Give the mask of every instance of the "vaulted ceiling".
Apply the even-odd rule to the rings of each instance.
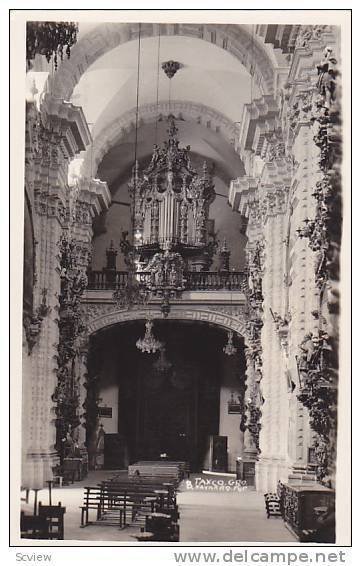
[[[170,93],[172,100],[190,100],[209,106],[222,113],[234,122],[240,121],[243,104],[259,94],[256,86],[252,87],[250,75],[235,57],[217,46],[195,38],[175,36],[146,38],[141,40],[140,55],[140,68],[139,105],[155,103],[157,99],[167,101]],[[137,70],[138,56],[138,41],[134,40],[123,44],[108,52],[93,63],[83,75],[74,90],[71,101],[82,106],[89,122],[94,124],[94,134],[116,116],[136,107]],[[173,59],[184,65],[171,81],[158,66],[158,45],[159,47],[159,63]]]
[[[160,111],[167,115],[167,105],[186,102],[193,110],[192,116],[185,117],[180,124],[180,138],[182,143],[191,145],[193,152],[213,162],[223,177],[228,180],[243,173],[243,166],[233,147],[235,140],[229,133],[233,127],[235,132],[241,119],[244,104],[259,96],[260,92],[249,74],[237,58],[218,46],[197,38],[174,36],[142,38],[140,44],[139,71],[139,116],[152,104],[154,115],[147,120],[148,124],[139,125],[138,140],[138,156],[145,158],[150,155],[155,138],[159,144],[166,137],[166,128],[158,124]],[[132,40],[118,46],[98,58],[82,75],[72,94],[70,101],[83,107],[95,144],[101,139],[101,159],[97,159],[97,149],[88,150],[87,158],[93,160],[90,169],[112,184],[115,178],[122,175],[128,169],[134,157],[134,135],[135,111],[129,124],[120,126],[118,133],[108,141],[106,132],[114,129],[114,125],[134,110],[137,102],[138,54],[138,40]],[[182,67],[170,81],[160,66],[169,59],[180,62]],[[218,119],[228,131],[227,137],[216,123]],[[217,116],[210,127],[209,117],[212,113]]]

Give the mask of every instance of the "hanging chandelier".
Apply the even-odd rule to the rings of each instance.
[[[200,175],[192,166],[190,156],[190,146],[181,147],[174,115],[169,114],[168,119],[167,139],[162,148],[155,143],[151,160],[147,167],[141,170],[136,158],[129,189],[131,208],[131,234],[128,242],[128,232],[123,232],[120,247],[129,272],[126,287],[115,291],[114,298],[119,306],[131,306],[148,302],[151,298],[161,300],[160,308],[165,318],[169,314],[171,300],[179,297],[185,288],[185,269],[200,271],[209,269],[215,249],[215,241],[209,233],[209,208],[215,197],[214,185],[205,162]],[[162,64],[162,68],[170,81],[182,65],[173,60]],[[137,119],[136,121],[136,141],[137,139]]]
[[[155,337],[152,332],[153,328],[153,323],[151,320],[147,320],[145,324],[145,334],[143,338],[139,338],[136,343],[137,348],[144,353],[155,353],[159,350],[164,349],[164,345],[159,341]]]
[[[226,345],[224,346],[223,351],[225,354],[229,356],[234,355],[237,353],[237,349],[234,345],[233,341],[234,337],[234,333],[232,331],[228,331],[228,340]]]

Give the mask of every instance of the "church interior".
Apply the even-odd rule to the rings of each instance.
[[[24,223],[21,483],[19,529],[20,538],[76,541],[166,542],[215,541],[303,543],[336,543],[338,530],[335,522],[340,299],[341,177],[340,27],[331,25],[225,24],[28,21],[26,25],[26,94]]]

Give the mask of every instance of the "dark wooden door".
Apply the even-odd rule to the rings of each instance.
[[[227,454],[227,436],[222,436],[214,435],[210,437],[210,470],[215,471],[222,471],[227,472],[227,463],[228,459]]]
[[[197,430],[197,376],[190,371],[184,372],[178,369],[162,376],[151,374],[140,376],[141,384],[141,395],[138,419],[138,459],[159,459],[160,455],[165,453],[172,460],[183,460],[190,461],[196,448]]]

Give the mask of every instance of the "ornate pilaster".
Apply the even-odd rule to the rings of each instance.
[[[336,406],[338,367],[339,261],[342,226],[340,165],[341,161],[341,135],[337,60],[333,48],[329,45],[324,49],[321,61],[316,66],[318,75],[315,85],[311,120],[313,124],[310,129],[313,135],[313,142],[317,148],[316,154],[314,190],[311,195],[313,202],[312,214],[308,215],[296,232],[300,240],[308,243],[308,253],[313,253],[313,263],[312,267],[313,283],[317,291],[316,300],[311,311],[314,321],[310,336],[320,351],[320,344],[326,344],[327,356],[319,351],[317,367],[309,367],[306,379],[300,385],[299,401],[309,410],[311,428],[313,432],[313,445],[317,461],[316,471],[318,480],[332,484],[335,476],[336,446],[336,425],[337,417]],[[313,365],[317,359],[315,354],[312,359]],[[327,427],[323,427],[320,423],[327,423]]]
[[[262,284],[263,294],[263,321],[261,345],[262,349],[263,371],[262,389],[264,400],[262,411],[260,442],[260,455],[256,471],[258,489],[265,490],[274,489],[280,476],[284,478],[287,464],[287,435],[288,431],[287,390],[285,353],[280,342],[280,337],[274,325],[274,313],[281,317],[287,316],[287,290],[283,284],[285,272],[285,241],[287,233],[287,218],[289,190],[293,167],[292,160],[288,154],[282,130],[278,129],[266,135],[261,156],[264,162],[258,190],[262,220],[262,230],[264,245],[264,259]]]
[[[27,113],[26,186],[28,198],[30,203],[36,243],[35,282],[33,293],[34,316],[37,315],[37,329],[34,328],[34,320],[30,321],[30,332],[28,332],[28,350],[23,354],[31,357],[24,370],[24,379],[27,383],[23,397],[24,416],[23,429],[23,486],[31,488],[43,486],[44,481],[52,477],[52,469],[57,460],[55,450],[55,415],[52,397],[56,383],[57,359],[56,345],[59,338],[58,319],[58,298],[60,291],[59,257],[58,242],[69,218],[69,211],[67,199],[67,173],[69,160],[79,151],[85,148],[90,138],[82,111],[71,104],[52,99],[48,93],[44,98],[40,112],[36,110],[34,102],[27,105]]]
[[[341,231],[339,166],[340,152],[339,110],[337,100],[337,58],[333,50],[337,38],[336,31],[326,26],[308,26],[300,35],[292,62],[286,96],[289,104],[289,111],[284,113],[283,117],[287,140],[296,165],[290,198],[291,211],[288,244],[288,259],[289,310],[293,313],[289,328],[289,351],[297,351],[305,336],[317,336],[327,328],[333,334],[332,347],[336,349],[335,362],[337,371],[337,315],[329,315],[328,303],[338,311],[338,255]],[[289,371],[295,392],[290,396],[291,428],[289,447],[290,477],[297,479],[309,470],[309,449],[314,443],[316,430],[308,402],[309,396],[302,393],[303,388],[296,362],[290,358]],[[334,288],[331,280],[337,281]],[[330,435],[335,436],[331,429]]]
[[[89,340],[86,338],[80,346],[78,358],[77,362],[78,364],[79,386],[79,405],[80,425],[78,435],[78,443],[81,450],[86,450],[86,408],[87,386],[88,371],[87,367],[88,361]]]
[[[245,408],[244,452],[243,453],[245,461],[256,461],[259,453],[259,437],[261,425],[260,424],[262,399],[262,395],[260,389],[260,382],[261,374],[257,372],[254,352],[250,348],[245,348],[246,362],[246,385],[245,400],[244,404]]]
[[[69,212],[70,218],[59,242],[60,258],[60,270],[61,288],[59,296],[59,331],[57,381],[53,396],[56,403],[57,425],[57,450],[61,460],[65,456],[63,448],[65,438],[69,436],[84,450],[85,435],[83,414],[83,405],[85,401],[84,390],[86,375],[87,328],[83,320],[83,313],[81,303],[81,296],[87,285],[87,273],[91,257],[92,221],[95,215],[109,204],[110,198],[106,184],[100,181],[79,179],[77,184],[69,190]]]

